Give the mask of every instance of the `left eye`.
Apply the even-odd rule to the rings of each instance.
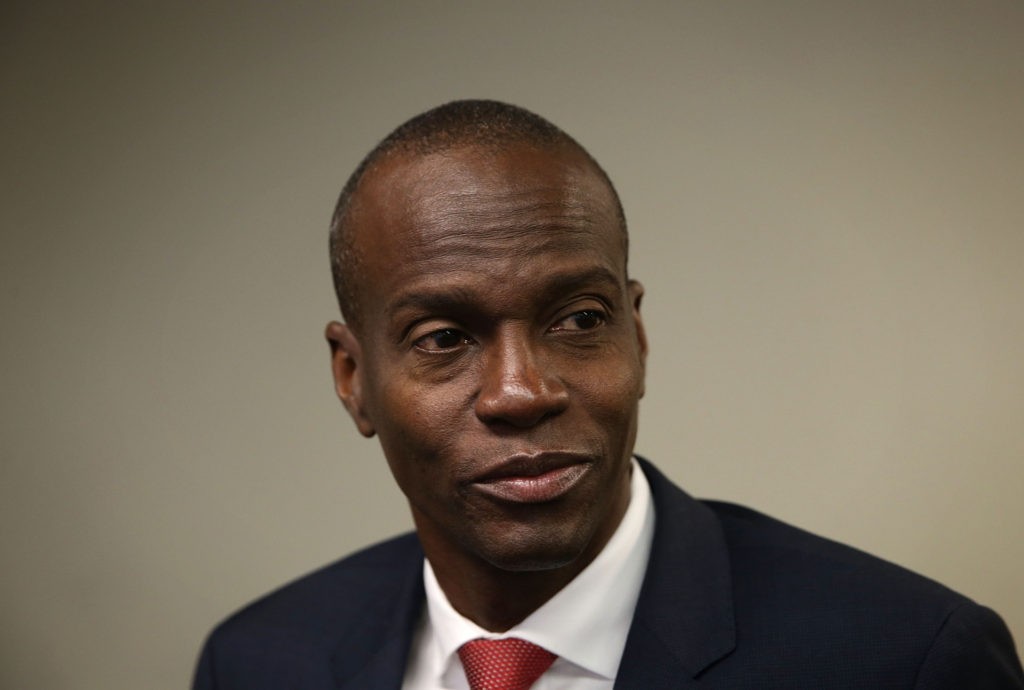
[[[414,344],[417,348],[427,351],[447,351],[452,350],[469,343],[469,337],[457,329],[449,328],[434,331],[416,340]]]
[[[596,310],[583,310],[569,315],[555,324],[552,330],[559,331],[579,331],[590,330],[598,327],[605,322],[605,316],[603,312]]]

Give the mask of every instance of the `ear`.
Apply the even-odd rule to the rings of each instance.
[[[646,360],[648,352],[648,342],[640,310],[642,299],[644,295],[644,287],[638,280],[628,280],[628,289],[632,306],[632,314],[634,322],[639,351],[639,355],[642,373],[644,376],[646,368]],[[643,383],[641,386],[641,398],[644,392]]]
[[[355,423],[360,433],[366,437],[374,436],[375,429],[366,409],[364,395],[364,388],[361,346],[356,336],[348,326],[333,320],[326,327],[325,336],[330,346],[332,370],[336,393]]]

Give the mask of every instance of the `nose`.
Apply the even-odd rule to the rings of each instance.
[[[561,379],[557,376],[549,357],[535,346],[525,334],[504,334],[485,356],[479,391],[475,406],[477,418],[490,425],[503,423],[519,428],[527,428],[563,411],[568,405],[568,392]]]

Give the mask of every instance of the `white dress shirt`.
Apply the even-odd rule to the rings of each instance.
[[[499,634],[486,631],[454,610],[437,582],[429,561],[423,561],[427,606],[414,636],[402,690],[470,690],[456,650],[470,639],[516,637],[530,641],[556,654],[557,658],[531,690],[612,690],[647,564],[653,537],[655,517],[648,483],[637,463],[632,460],[630,503],[618,527],[604,548],[592,562],[564,588],[514,628]]]

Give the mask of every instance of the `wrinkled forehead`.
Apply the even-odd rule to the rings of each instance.
[[[525,244],[543,246],[553,241],[589,243],[611,241],[622,245],[624,265],[625,237],[611,189],[586,155],[571,148],[543,149],[524,144],[496,147],[469,146],[421,155],[398,152],[378,162],[365,176],[354,197],[349,218],[356,250],[361,254],[386,250],[389,245],[435,250],[472,244],[482,251],[500,252],[504,249]]]

